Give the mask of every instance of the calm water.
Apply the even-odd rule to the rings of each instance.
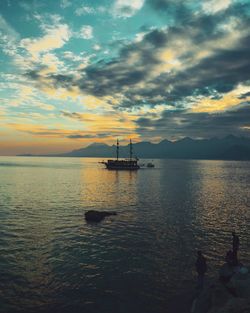
[[[250,254],[250,210],[248,205],[250,201],[250,162],[169,160],[155,160],[155,169],[142,169],[137,172],[115,172],[106,170],[94,159],[62,158],[32,158],[0,157],[0,312],[79,312],[92,313],[129,312],[158,313],[165,312],[170,299],[173,295],[181,293],[192,285],[195,275],[193,268],[195,260],[195,251],[198,247],[205,251],[209,265],[209,275],[214,275],[223,260],[223,255],[230,246],[232,228],[239,232],[241,240],[240,259],[249,264]],[[106,219],[103,223],[96,225],[87,225],[83,216],[85,211],[90,209],[107,210],[116,210],[119,215]]]

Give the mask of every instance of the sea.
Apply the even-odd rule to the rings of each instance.
[[[143,168],[137,171],[110,171],[105,169],[98,158],[14,157],[0,157],[0,311],[5,313],[36,312],[132,313],[136,312],[151,313],[159,313],[168,312],[167,308],[173,298],[195,288],[196,280],[195,264],[197,250],[202,250],[207,260],[208,268],[207,277],[216,277],[219,269],[224,261],[226,252],[231,248],[231,231],[236,231],[240,238],[239,259],[244,264],[249,264],[250,256],[250,161],[154,160],[155,168]],[[96,224],[87,224],[83,215],[87,210],[116,211],[118,215],[107,217],[103,222]],[[140,160],[145,163],[152,160]]]

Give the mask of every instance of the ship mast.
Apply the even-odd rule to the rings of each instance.
[[[119,158],[119,142],[117,138],[117,146],[116,150],[117,162]]]
[[[130,161],[132,161],[132,152],[133,154],[132,149],[132,142],[130,138]]]

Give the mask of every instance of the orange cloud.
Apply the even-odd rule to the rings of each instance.
[[[219,111],[223,111],[234,107],[238,105],[242,102],[242,99],[240,99],[240,95],[249,92],[249,87],[241,85],[239,85],[236,89],[223,95],[221,99],[216,99],[216,100],[208,98],[204,98],[199,101],[192,107],[190,111],[195,113],[204,112],[210,113]],[[244,99],[244,101],[248,101],[250,100],[250,96],[249,96]]]
[[[74,119],[85,118],[86,122],[83,129],[78,130],[74,129],[67,129],[63,128],[63,125],[56,125],[62,128],[49,128],[42,125],[12,123],[9,123],[7,126],[15,131],[25,133],[27,137],[27,135],[35,136],[37,138],[70,138],[75,139],[79,138],[84,141],[88,142],[95,141],[109,141],[113,140],[118,136],[122,138],[138,138],[138,136],[135,132],[135,126],[132,121],[125,117],[120,121],[115,119],[111,116],[100,116],[89,114],[79,114],[79,116],[72,115]]]

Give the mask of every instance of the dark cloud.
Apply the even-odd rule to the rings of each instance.
[[[67,138],[74,139],[85,139],[96,138],[96,134],[95,136],[86,134],[87,135],[76,134],[75,135],[71,135],[67,136]]]
[[[166,44],[167,38],[167,34],[165,32],[155,29],[157,30],[154,30],[145,35],[144,40],[146,42],[148,42],[152,44],[153,46],[158,48],[163,46]]]
[[[133,15],[134,12],[132,7],[129,5],[126,5],[122,6],[119,10],[119,14],[122,16],[129,16]]]
[[[158,13],[159,15],[160,16],[164,18],[168,18],[168,23],[173,24],[180,24],[192,18],[192,7],[189,5],[192,4],[192,1],[186,0],[187,1],[177,0],[146,0],[146,5],[147,5]]]
[[[250,51],[250,38],[245,30],[249,28],[250,22],[245,10],[250,6],[236,4],[215,15],[202,13],[193,14],[191,19],[186,20],[180,19],[180,22],[166,29],[153,29],[148,32],[141,41],[135,41],[128,44],[124,44],[120,50],[119,56],[109,61],[102,60],[85,68],[75,76],[64,74],[57,75],[53,74],[47,77],[48,83],[56,88],[60,87],[71,88],[76,85],[85,94],[89,94],[99,97],[110,95],[115,97],[121,95],[124,97],[120,104],[120,109],[127,109],[147,104],[152,106],[164,103],[179,108],[185,107],[192,97],[194,102],[196,97],[208,96],[212,99],[219,99],[221,95],[234,89],[239,83],[248,84],[250,79],[250,63],[249,59]],[[156,68],[160,69],[162,62],[159,58],[159,53],[163,51],[163,47],[175,51],[182,50],[179,59],[182,66],[172,68],[167,72],[157,72]],[[183,5],[183,1],[148,0],[148,4],[158,9],[169,8],[181,9],[186,15],[191,9]],[[27,73],[32,79],[41,82],[39,69]],[[236,29],[230,31],[232,17],[236,19]],[[208,50],[207,56],[198,58],[197,53]],[[232,41],[234,36],[238,36],[234,45]],[[218,27],[223,25],[228,27]]]
[[[81,121],[94,121],[88,117],[88,118],[84,115],[86,114],[75,112],[71,112],[61,111],[61,115],[64,117],[65,117],[76,120]]]
[[[250,78],[250,64],[249,60],[250,50],[250,45],[245,45],[245,37],[242,42],[239,42],[239,46],[233,50],[230,51],[221,49],[217,49],[212,56],[204,59],[198,64],[182,72],[177,73],[174,77],[165,77],[165,82],[174,86],[172,93],[172,96],[177,100],[187,96],[198,94],[203,95],[207,95],[209,89],[213,89],[220,93],[225,93],[233,90],[238,83],[247,83]]]
[[[57,74],[52,74],[50,77],[50,78],[54,83],[56,88],[57,87],[62,87],[70,89],[74,86],[74,77],[73,75]]]
[[[39,68],[34,69],[29,71],[25,74],[28,78],[35,81],[39,81],[42,77],[41,76],[41,72],[42,68],[39,67]]]
[[[30,129],[18,129],[17,127],[17,130],[22,132],[30,134],[35,136],[40,135],[38,136],[53,137],[67,137],[68,134],[67,133],[65,130],[55,129],[46,129],[40,128],[34,130]],[[16,124],[12,125],[15,126],[15,125]]]
[[[45,76],[42,74],[43,70],[46,70],[50,68],[46,66],[39,66],[41,65],[37,66],[33,69],[25,73],[26,78],[27,77],[34,82],[37,82],[37,86],[38,88],[42,87],[47,86],[51,87],[51,84],[54,88],[58,88],[63,87],[71,91],[73,87],[76,86],[74,75],[64,74],[48,74]]]
[[[241,94],[238,98],[241,99],[247,99],[245,98],[250,97],[250,92],[245,93]]]
[[[67,138],[74,139],[90,139],[101,138],[105,138],[110,136],[110,134],[106,133],[100,133],[98,134],[75,134],[67,136]]]
[[[169,6],[173,5],[173,1],[165,0],[147,0],[147,2],[149,5],[157,10],[161,11],[169,8]],[[177,0],[176,2],[178,2]]]
[[[210,113],[191,113],[184,110],[178,111],[164,111],[161,118],[157,119],[145,118],[146,117],[139,118],[136,122],[138,126],[138,131],[142,137],[148,138],[154,136],[159,136],[163,138],[175,138],[187,136],[194,138],[200,138],[226,135],[230,133],[236,135],[249,135],[249,129],[243,127],[250,127],[250,103],[243,103],[238,107],[236,109],[224,112]]]
[[[153,40],[153,36],[152,36],[143,42],[129,44],[123,47],[120,52],[120,57],[114,60],[108,62],[102,61],[99,62],[86,68],[82,74],[84,76],[77,83],[81,90],[95,95],[96,96],[103,96],[112,94],[123,93],[125,94],[128,88],[134,88],[135,85],[145,80],[154,65],[159,63],[152,52],[157,46],[157,42],[160,36],[158,32],[154,32],[158,39]],[[133,58],[135,58],[136,62],[133,62]]]

